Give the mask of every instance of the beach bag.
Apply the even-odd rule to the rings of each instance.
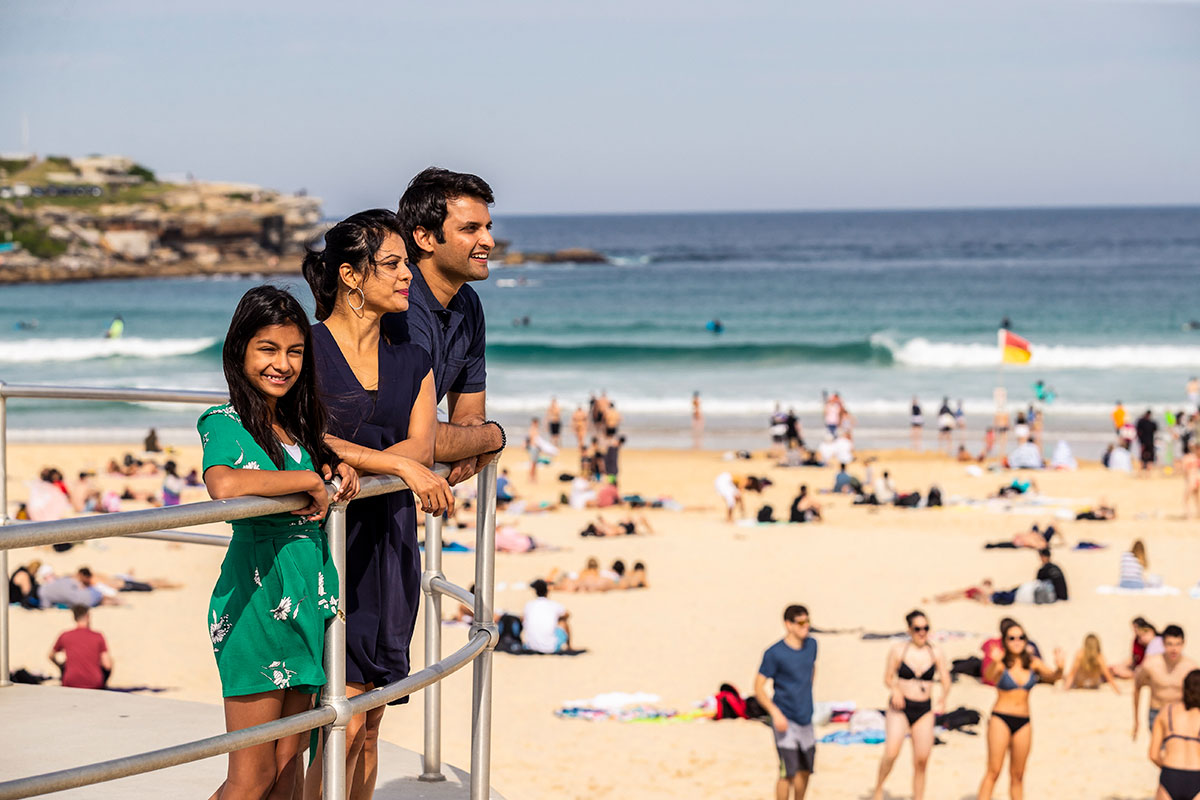
[[[515,653],[523,651],[524,647],[521,639],[522,623],[520,618],[511,614],[503,614],[498,623],[498,632],[499,636],[496,649],[502,652]]]
[[[930,488],[927,498],[927,507],[941,507],[943,504],[941,491],[936,485]]]
[[[849,723],[849,728],[852,733],[856,733],[868,731],[885,730],[885,719],[883,713],[875,709],[859,709],[854,712],[851,717]]]
[[[894,501],[894,505],[898,507],[907,507],[914,508],[919,505],[921,497],[919,493],[915,492],[911,493],[897,495]]]
[[[741,697],[736,688],[729,684],[722,684],[719,691],[715,696],[716,708],[714,720],[731,719],[743,719],[747,718],[746,708],[747,702]]]
[[[982,674],[982,660],[977,657],[974,656],[966,658],[953,660],[951,671],[952,674],[962,674],[977,678],[980,678]]]
[[[956,730],[975,725],[981,721],[981,716],[979,712],[965,707],[959,707],[951,711],[936,717],[936,724],[947,730]]]
[[[773,511],[773,507],[770,505],[764,505],[757,513],[757,521],[761,523],[768,522],[775,522]]]
[[[1034,590],[1033,602],[1036,604],[1045,604],[1054,603],[1057,599],[1053,583],[1046,580],[1038,581],[1038,583]]]

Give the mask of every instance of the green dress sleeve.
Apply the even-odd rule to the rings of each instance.
[[[216,407],[206,412],[198,422],[197,427],[200,434],[203,451],[203,470],[219,465],[237,469],[251,469],[262,468],[255,456],[260,449],[246,430],[231,407],[226,405]],[[267,469],[275,468],[272,463]]]

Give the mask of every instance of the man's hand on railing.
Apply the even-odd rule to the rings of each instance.
[[[331,498],[330,503],[347,502],[354,498],[359,493],[359,476],[356,469],[343,461],[336,466],[336,473],[340,480],[340,486]],[[333,472],[327,464],[323,469],[323,474],[326,482],[333,480]]]

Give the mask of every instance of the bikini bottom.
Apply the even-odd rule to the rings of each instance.
[[[1200,794],[1200,770],[1188,770],[1166,767],[1162,767],[1160,775],[1160,785],[1167,793],[1172,800],[1191,800]]]
[[[997,712],[993,712],[993,716],[1001,719],[1008,727],[1011,734],[1015,734],[1031,721],[1029,716],[1018,716],[1005,714]]]
[[[906,698],[903,712],[907,719],[909,725],[912,726],[926,714],[930,712],[932,708],[931,700],[919,701],[914,701]]]

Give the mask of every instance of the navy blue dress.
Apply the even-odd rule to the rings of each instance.
[[[416,510],[411,490],[351,502],[347,510],[346,596],[342,604],[347,616],[347,680],[378,686],[407,677],[410,670],[409,649],[419,605],[421,565],[416,533]],[[416,344],[379,342],[378,391],[366,392],[353,373],[328,329],[322,324],[313,325],[313,344],[319,391],[329,416],[328,432],[335,437],[377,450],[385,449],[408,438],[409,419],[423,380],[432,366],[428,354]]]

